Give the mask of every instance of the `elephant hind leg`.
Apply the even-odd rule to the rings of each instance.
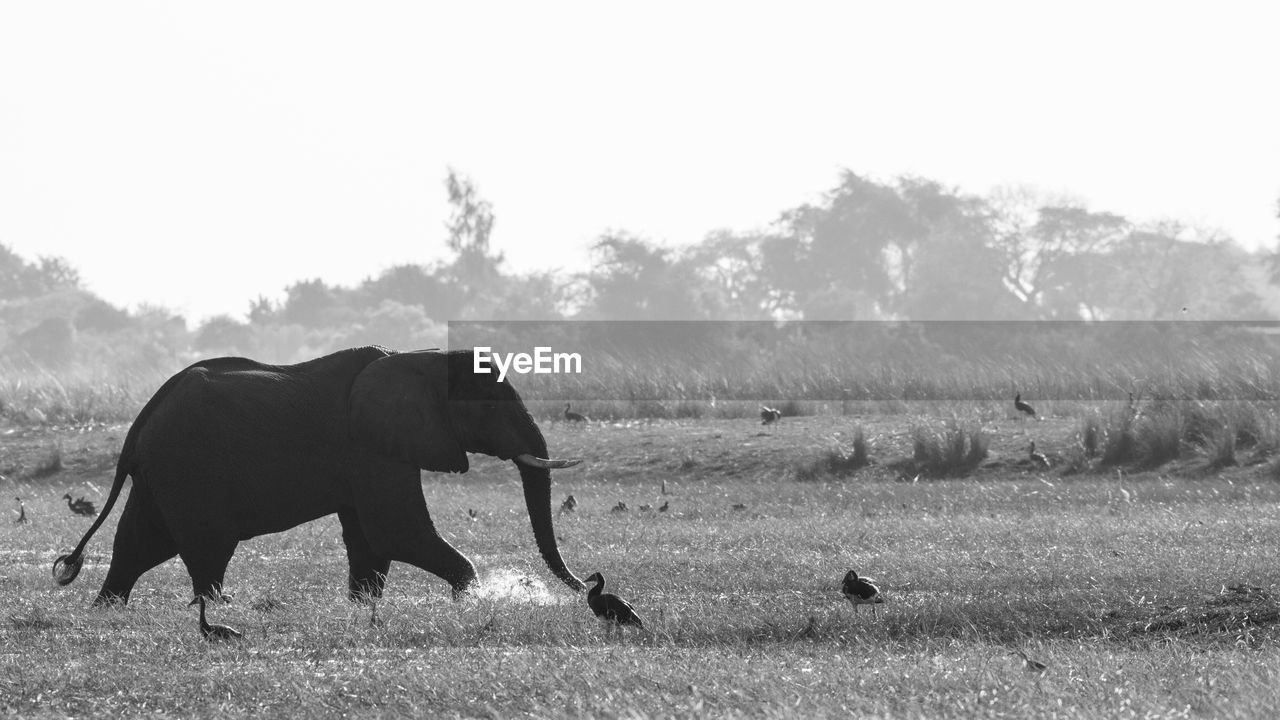
[[[177,546],[157,507],[154,497],[146,486],[135,481],[119,521],[114,540],[112,557],[107,576],[93,605],[98,606],[117,602],[126,603],[134,584],[143,573],[172,558],[177,554]]]
[[[358,515],[354,509],[345,509],[338,513],[349,562],[349,597],[352,601],[361,602],[382,597],[390,562],[389,558],[378,556],[371,547],[360,524]]]
[[[225,572],[236,547],[236,542],[211,540],[197,547],[179,549],[179,554],[187,568],[192,581],[193,592],[196,597],[202,596],[212,601],[228,601],[231,597],[222,593]]]

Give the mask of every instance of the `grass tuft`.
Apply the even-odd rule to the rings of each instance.
[[[1137,447],[1137,459],[1142,466],[1152,468],[1179,458],[1182,453],[1182,442],[1187,427],[1183,411],[1176,404],[1164,404],[1145,414],[1137,427],[1136,439]]]
[[[930,477],[962,476],[974,469],[989,456],[989,439],[980,429],[963,426],[953,419],[940,432],[926,425],[916,425],[912,431],[912,458],[905,466],[909,474],[919,474]]]
[[[797,481],[803,482],[830,479],[844,479],[870,464],[869,447],[863,428],[859,426],[855,431],[854,436],[849,448],[838,445],[821,453],[815,460],[799,464],[794,467],[794,476]]]
[[[61,442],[55,442],[50,448],[46,456],[37,463],[30,473],[30,477],[34,479],[40,479],[49,477],[58,473],[64,469],[63,456],[63,450]]]
[[[1096,412],[1088,413],[1082,420],[1079,435],[1079,443],[1085,458],[1090,459],[1096,458],[1103,445],[1106,433],[1100,417]]]

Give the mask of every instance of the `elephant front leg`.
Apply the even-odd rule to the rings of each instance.
[[[419,470],[396,463],[386,462],[380,464],[372,463],[370,477],[377,480],[363,484],[355,494],[356,510],[362,530],[374,557],[409,563],[440,577],[451,585],[455,599],[464,595],[477,584],[476,570],[469,560],[437,533],[422,494]]]
[[[357,514],[352,508],[338,512],[339,519],[342,526],[342,537],[347,550],[349,566],[349,597],[352,601],[364,603],[382,597],[390,563],[388,558],[376,555],[369,543],[360,524]]]

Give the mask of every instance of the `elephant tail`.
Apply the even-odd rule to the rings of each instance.
[[[103,523],[112,509],[120,494],[125,479],[130,473],[124,459],[133,453],[122,452],[121,459],[118,465],[112,488],[103,508],[91,526],[71,553],[59,556],[54,562],[52,572],[54,578],[58,585],[65,586],[74,581],[80,572],[84,558],[84,550],[90,539]],[[132,449],[127,447],[126,451]]]
[[[121,450],[113,483],[109,496],[94,522],[71,553],[57,557],[53,563],[52,574],[58,585],[65,586],[74,581],[79,573],[83,564],[85,547],[110,513],[120,494],[126,478],[132,474],[136,464],[138,436],[156,407],[163,403],[174,387],[180,383],[192,371],[203,371],[202,365],[212,361],[203,361],[194,364],[169,378],[155,393],[139,413],[128,432]]]
[[[135,465],[137,438],[146,421],[171,390],[187,374],[186,370],[168,379],[142,409],[128,432],[120,454],[114,479],[109,496],[94,522],[71,553],[62,555],[55,559],[52,570],[53,576],[58,585],[65,586],[74,581],[81,570],[84,558],[84,551],[89,541],[109,515],[120,494],[126,478],[132,474]],[[193,364],[187,371],[197,366]]]

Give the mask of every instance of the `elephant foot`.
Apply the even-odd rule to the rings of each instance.
[[[461,583],[453,586],[452,591],[452,599],[456,602],[462,601],[468,599],[473,598],[478,587],[478,582],[472,581],[471,582]]]

